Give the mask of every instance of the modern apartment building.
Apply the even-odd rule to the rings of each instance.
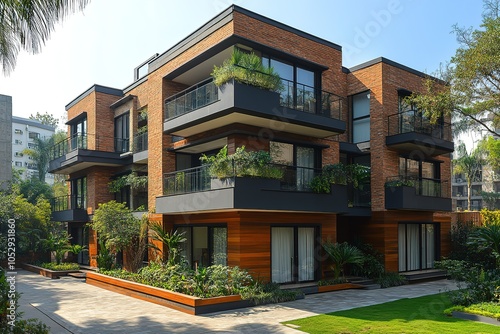
[[[404,96],[423,90],[422,81],[425,74],[384,58],[379,58],[349,69],[342,66],[342,48],[338,45],[242,8],[234,4],[174,46],[135,68],[135,81],[123,89],[94,85],[66,105],[70,138],[55,146],[49,172],[69,175],[71,193],[68,198],[54,200],[53,219],[66,222],[75,241],[89,245],[89,257],[79,260],[94,265],[97,252],[96,234],[85,227],[99,204],[114,199],[125,202],[133,208],[146,203],[152,219],[161,222],[167,231],[175,229],[184,232],[187,239],[182,253],[191,265],[227,264],[247,269],[256,277],[281,283],[321,280],[329,270],[321,245],[323,241],[361,241],[371,244],[383,254],[386,270],[403,272],[433,268],[434,260],[448,253],[451,208],[450,155],[454,147],[447,118],[432,125],[418,110],[405,103]],[[216,154],[224,146],[230,155],[243,145],[247,151],[268,151],[282,173],[278,179],[242,176],[236,172],[218,179],[200,161],[200,156]],[[281,84],[278,91],[270,91],[241,80],[231,80],[217,87],[211,78],[211,71],[231,57],[235,49],[256,55],[279,74]],[[311,183],[322,167],[339,163],[363,165],[371,169],[370,180],[361,191],[349,185],[334,185],[325,193],[311,192]],[[107,186],[111,180],[131,172],[148,176],[147,192],[124,187],[112,194]],[[265,74],[248,72],[249,78]]]
[[[50,138],[55,132],[55,128],[51,126],[44,124],[37,120],[36,120],[14,116],[12,118],[12,133],[12,168],[22,170],[21,179],[28,179],[34,177],[38,177],[38,172],[36,162],[29,156],[22,152],[26,149],[32,149],[36,146],[35,138],[46,139]],[[50,184],[54,184],[54,175],[48,172],[45,177],[45,181]]]
[[[12,171],[11,162],[10,158],[12,154],[12,134],[10,130],[10,126],[12,118],[12,97],[10,96],[0,94],[0,189],[5,189],[8,185],[12,178]]]

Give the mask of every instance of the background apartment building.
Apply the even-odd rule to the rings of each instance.
[[[11,122],[12,118],[12,97],[10,96],[0,94],[0,187],[5,187],[7,182],[11,180],[12,178],[11,155],[12,157],[12,133],[10,127]]]
[[[38,178],[38,173],[36,164],[31,157],[22,152],[26,149],[31,149],[35,148],[35,138],[46,139],[50,138],[55,132],[55,128],[51,126],[43,124],[40,121],[36,120],[13,116],[11,129],[12,133],[12,168],[22,171],[21,176],[22,179],[27,179],[35,177]],[[45,174],[45,181],[50,184],[54,184],[54,175],[49,173]]]

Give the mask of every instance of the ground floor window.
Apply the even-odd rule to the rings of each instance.
[[[178,232],[183,232],[186,239],[184,243],[181,244],[181,254],[193,268],[202,267],[206,267],[214,264],[227,265],[227,228],[224,226],[181,226],[176,228]]]
[[[314,280],[317,266],[317,262],[314,255],[316,247],[316,234],[317,228],[313,227],[271,227],[271,243],[272,281],[278,283],[286,283],[308,281]]]
[[[76,244],[85,247],[85,250],[76,255],[76,262],[83,265],[90,265],[88,247],[89,243],[89,232],[88,227],[84,226],[74,226],[69,228],[69,232],[71,236],[71,244]]]
[[[398,227],[398,242],[399,270],[400,272],[416,270],[430,269],[434,267],[434,263],[439,254],[439,235],[438,225],[431,223],[400,223]]]

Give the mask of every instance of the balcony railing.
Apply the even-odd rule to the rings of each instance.
[[[148,132],[144,132],[139,134],[134,137],[133,146],[133,152],[136,153],[148,150]]]
[[[434,197],[450,198],[451,189],[447,180],[434,179],[430,178],[419,178],[404,176],[392,176],[387,178],[386,183],[386,187],[399,187],[404,186],[411,187],[415,189],[416,195]]]
[[[63,140],[57,143],[50,148],[49,154],[50,160],[53,160],[61,157],[77,149],[90,149],[91,145],[89,145],[90,140],[93,144],[93,150],[109,152],[126,152],[130,151],[129,144],[129,139],[117,138],[92,134],[82,134],[78,133]],[[114,145],[114,148],[111,146]]]
[[[452,141],[451,124],[439,121],[434,124],[417,110],[410,110],[398,113],[388,116],[388,136],[413,132],[423,134],[448,141]]]
[[[335,119],[341,119],[341,115],[343,98],[332,93],[318,90],[313,87],[287,80],[281,79],[282,86],[278,93],[280,94],[280,106],[300,111],[324,116]],[[219,100],[218,89],[214,82],[208,79],[166,99],[165,104],[165,119],[167,120],[185,114]],[[269,75],[261,72],[249,71],[251,73],[256,73],[260,76]]]
[[[78,196],[79,195],[67,195],[65,196],[56,197],[51,199],[51,207],[53,212],[63,211],[68,210],[82,209],[86,209],[86,197],[82,195]]]
[[[198,192],[206,191],[215,189],[213,180],[220,180],[216,177],[211,176],[209,169],[209,165],[202,166],[164,174],[164,195],[173,195]],[[281,189],[288,191],[311,191],[309,186],[312,179],[321,172],[321,170],[312,168],[271,164],[267,167],[280,171],[281,177],[280,179]],[[216,184],[217,189],[228,187],[234,187],[234,182],[226,182],[240,175],[236,166],[221,180]]]
[[[218,100],[218,89],[212,80],[209,82],[205,81],[201,83],[193,86],[169,98],[165,102],[165,119],[170,119],[190,112],[205,106]]]

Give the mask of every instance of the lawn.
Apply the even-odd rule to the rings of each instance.
[[[443,314],[444,310],[452,306],[446,293],[439,294],[409,299],[405,299],[372,306],[364,307],[285,322],[284,324],[291,324],[295,328],[308,333],[340,333],[344,334],[357,333],[371,333],[375,334],[384,333],[430,333],[461,333],[500,333],[500,327],[449,317]]]

